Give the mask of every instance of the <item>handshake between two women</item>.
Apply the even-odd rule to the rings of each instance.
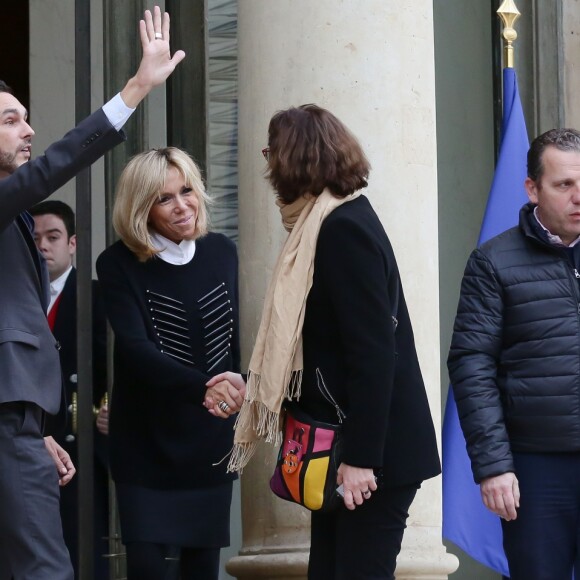
[[[246,384],[241,374],[228,371],[219,374],[211,378],[206,384],[207,390],[205,399],[203,405],[207,408],[209,413],[220,418],[225,419],[236,413],[240,410],[245,396]]]

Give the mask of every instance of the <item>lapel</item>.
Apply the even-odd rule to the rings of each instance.
[[[48,273],[44,259],[41,255],[37,248],[28,224],[21,214],[15,220],[25,243],[29,250],[28,254],[32,263],[31,268],[36,274],[34,278],[44,311],[45,313],[50,301]]]

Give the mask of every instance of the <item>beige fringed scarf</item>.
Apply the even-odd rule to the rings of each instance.
[[[359,191],[345,198],[337,198],[326,189],[319,197],[307,195],[288,205],[279,204],[284,226],[290,233],[279,257],[266,294],[260,326],[250,362],[245,400],[236,422],[233,450],[228,465],[228,471],[241,471],[253,455],[258,440],[262,438],[271,443],[279,444],[281,436],[280,413],[284,399],[299,399],[303,367],[302,346],[302,331],[307,297],[312,285],[315,252],[318,235],[323,221],[329,213],[339,206],[358,197]]]

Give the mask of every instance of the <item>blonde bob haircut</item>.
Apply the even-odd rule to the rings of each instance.
[[[113,211],[113,225],[116,232],[128,248],[134,252],[140,261],[144,262],[160,252],[152,244],[150,230],[148,226],[150,210],[163,192],[166,176],[170,168],[176,168],[184,179],[186,187],[191,188],[198,200],[198,213],[195,233],[192,239],[200,238],[207,233],[209,222],[207,207],[210,203],[210,199],[206,193],[199,168],[187,153],[175,147],[166,148],[152,149],[134,156],[125,167],[118,181]]]

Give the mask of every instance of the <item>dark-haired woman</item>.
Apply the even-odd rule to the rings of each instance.
[[[262,320],[250,364],[246,398],[240,414],[230,468],[239,468],[249,460],[259,437],[275,439],[281,405],[285,399],[297,399],[301,408],[314,418],[336,423],[335,408],[321,395],[322,382],[347,416],[343,424],[344,446],[337,481],[344,488],[344,505],[330,515],[313,512],[309,572],[310,580],[392,579],[410,506],[422,481],[441,473],[435,433],[417,357],[412,329],[393,250],[377,214],[360,190],[366,186],[370,166],[356,138],[332,113],[312,104],[278,112],[270,121],[267,146],[268,178],[276,192],[284,226],[289,232],[267,293]]]

